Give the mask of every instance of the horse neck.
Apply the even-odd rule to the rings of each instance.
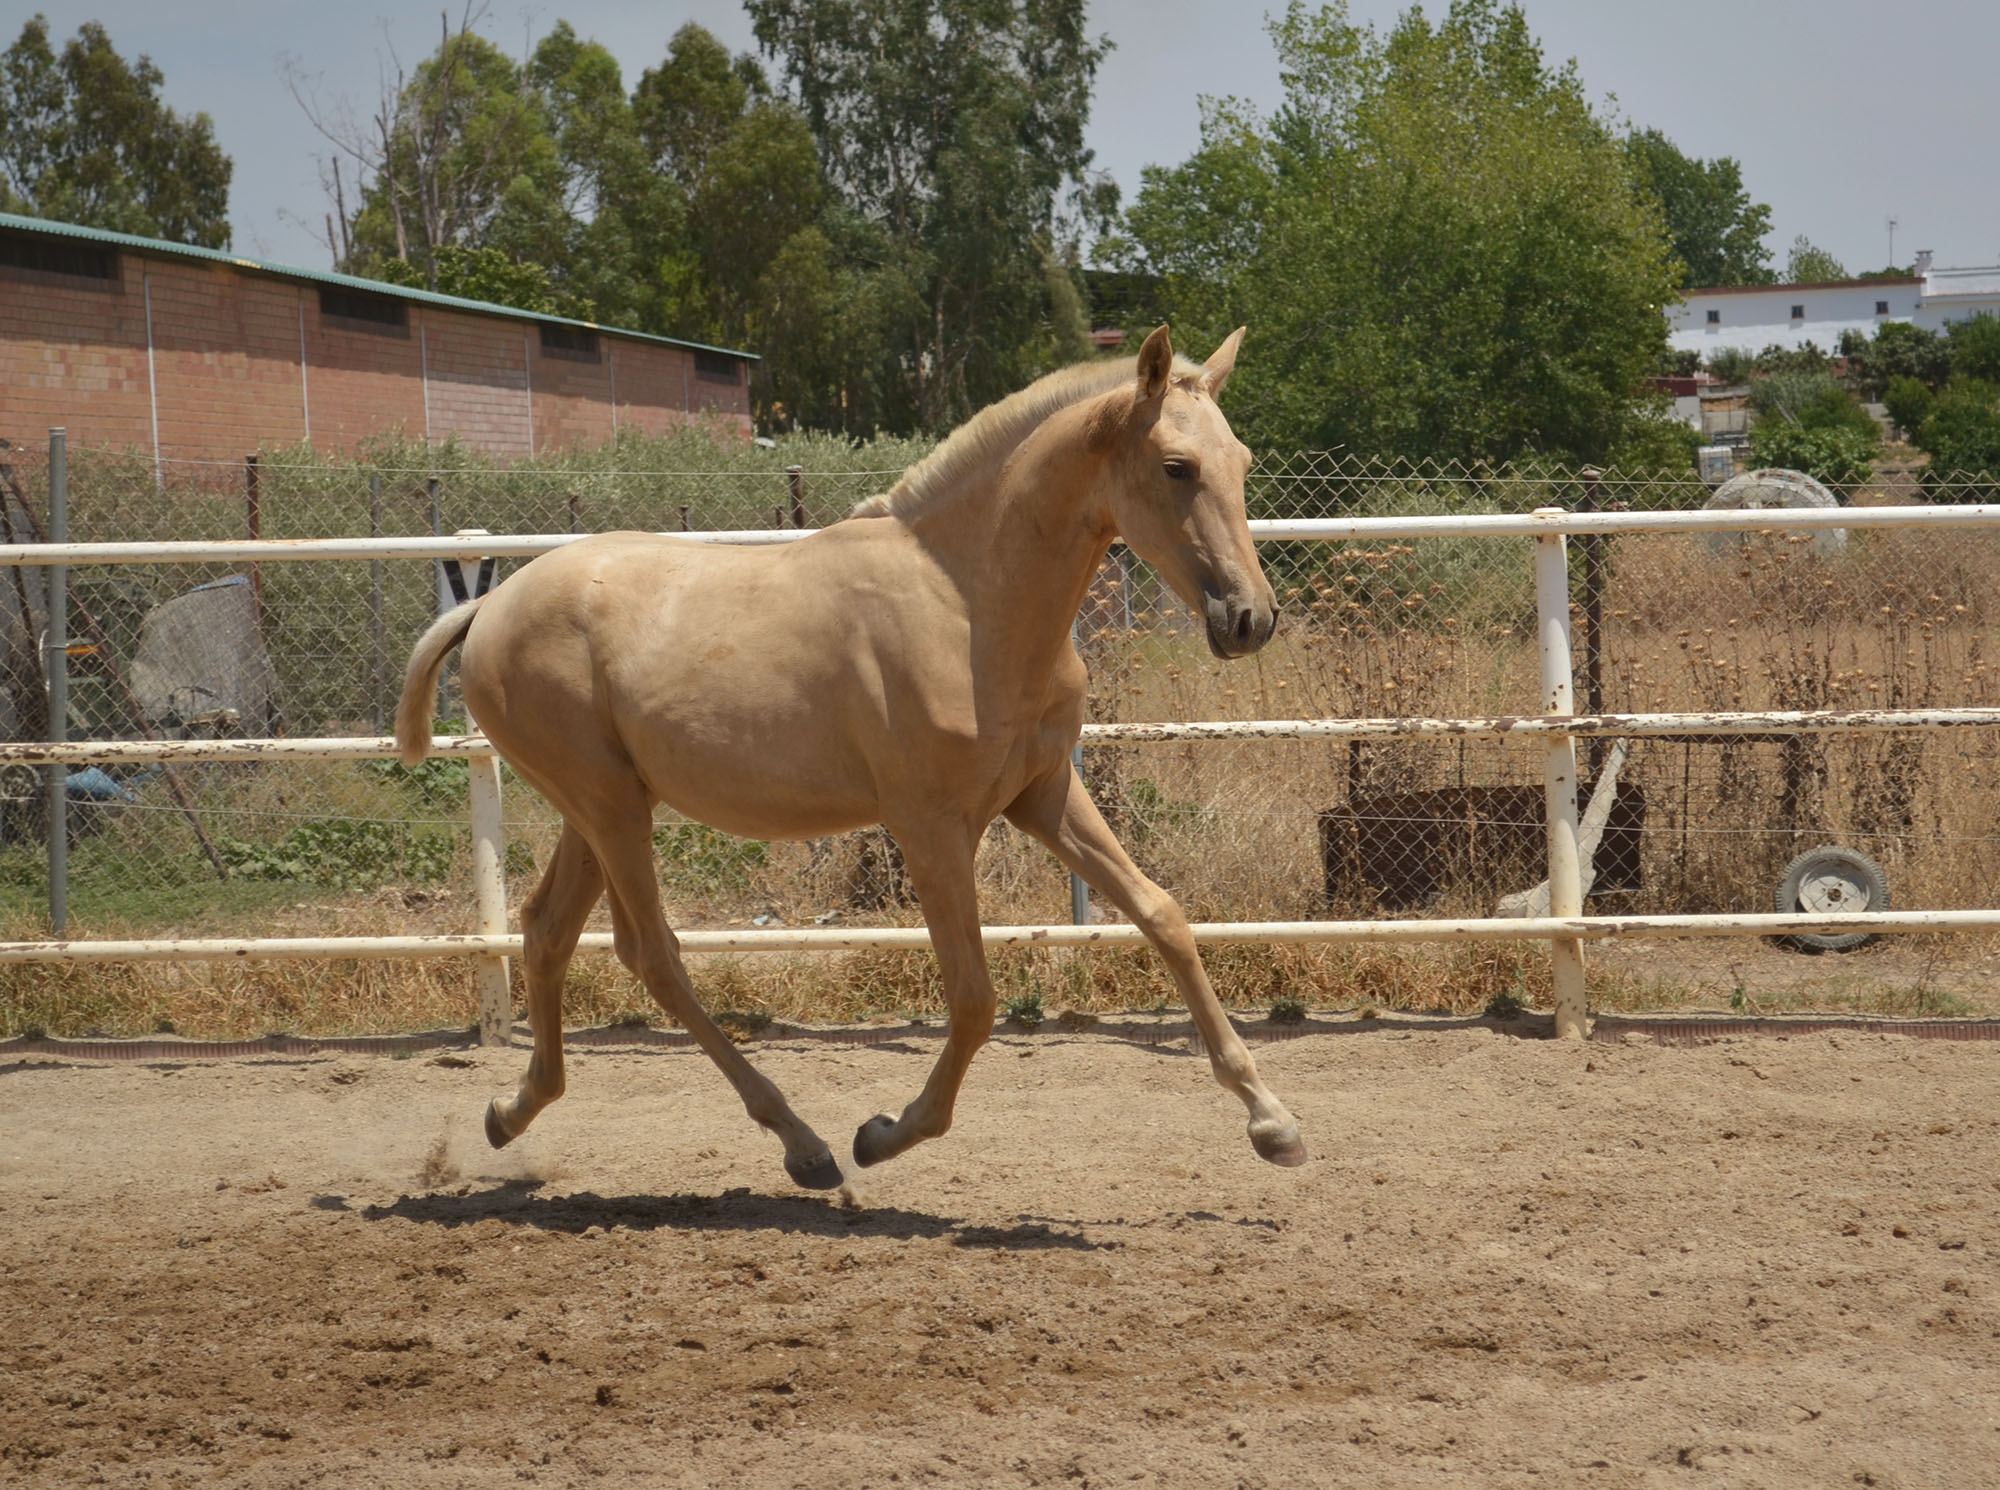
[[[1064,645],[1092,578],[1115,535],[1106,506],[1096,492],[1103,455],[1088,448],[1086,411],[1076,406],[1054,414],[992,468],[931,502],[910,523],[966,598],[975,630],[1006,639],[1030,673],[1045,674]]]

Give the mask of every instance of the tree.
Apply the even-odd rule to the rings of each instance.
[[[1455,0],[1439,25],[1413,9],[1385,36],[1350,23],[1344,3],[1311,12],[1298,0],[1270,28],[1279,55],[1285,102],[1268,122],[1233,103],[1207,109],[1201,150],[1182,167],[1150,173],[1126,222],[1139,262],[1167,278],[1175,314],[1212,338],[1238,318],[1250,325],[1257,355],[1245,359],[1231,420],[1262,445],[1338,447],[1384,456],[1501,462],[1533,450],[1604,461],[1640,428],[1639,390],[1667,346],[1662,306],[1679,288],[1658,205],[1635,186],[1627,151],[1588,106],[1573,67],[1547,67],[1518,6]]]
[[[1894,380],[1914,380],[1933,392],[1945,382],[1951,371],[1950,346],[1943,335],[1904,321],[1884,321],[1876,327],[1872,338],[1856,330],[1843,331],[1838,350],[1847,360],[1849,375],[1869,398],[1882,401]]]
[[[1053,275],[1071,276],[1078,218],[1102,218],[1116,200],[1092,174],[1083,138],[1092,80],[1108,43],[1085,36],[1083,0],[746,0],[759,43],[780,68],[806,121],[830,192],[827,243],[846,255],[853,278],[849,325],[871,349],[870,367],[851,382],[844,402],[846,428],[940,429],[1085,346],[1079,297],[1052,293]]]
[[[229,245],[228,190],[234,165],[214,139],[212,122],[205,111],[186,116],[166,107],[159,96],[164,76],[146,55],[130,65],[117,53],[102,25],[86,22],[58,54],[51,48],[47,18],[37,13],[0,58],[0,210],[214,248]]]
[[[1796,237],[1789,253],[1786,269],[1786,284],[1803,284],[1838,281],[1847,279],[1847,271],[1840,261],[1830,253],[1813,245],[1804,234]]]
[[[436,288],[438,249],[483,246],[503,232],[523,244],[550,230],[548,219],[560,203],[560,161],[543,102],[528,86],[521,67],[470,27],[470,14],[456,32],[447,29],[437,51],[386,92],[374,118],[372,139],[349,151],[365,173],[360,204],[343,236],[347,259],[365,267],[392,258],[416,263],[429,287]]]
[[[1625,143],[1636,176],[1660,203],[1673,252],[1684,266],[1684,283],[1691,287],[1713,287],[1772,283],[1771,254],[1761,241],[1771,230],[1769,205],[1752,202],[1742,184],[1740,163],[1727,156],[1704,162],[1686,156],[1657,129],[1631,132]]]

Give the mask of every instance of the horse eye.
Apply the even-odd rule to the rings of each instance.
[[[1193,474],[1192,468],[1188,462],[1177,459],[1171,459],[1164,462],[1165,473],[1171,480],[1182,481],[1190,479]]]

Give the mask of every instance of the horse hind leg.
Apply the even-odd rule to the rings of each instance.
[[[753,1120],[779,1137],[784,1146],[786,1171],[793,1181],[806,1189],[834,1189],[845,1179],[825,1142],[794,1112],[774,1083],[755,1069],[700,1005],[679,953],[678,942],[664,919],[653,874],[650,835],[623,827],[600,840],[612,907],[615,953],[664,1011],[682,1025],[730,1082]],[[650,815],[641,815],[636,821],[650,825]]]
[[[561,1096],[565,1086],[561,1010],[565,974],[584,923],[606,886],[596,857],[577,830],[566,823],[553,855],[538,885],[522,907],[523,964],[534,1049],[526,1072],[512,1097],[493,1099],[484,1118],[486,1135],[493,1148],[503,1147],[525,1130],[540,1111]]]

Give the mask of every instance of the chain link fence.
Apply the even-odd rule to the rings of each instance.
[[[1962,528],[1807,535],[1611,535],[1571,540],[1580,712],[1991,706],[1999,702],[2000,531]],[[1541,751],[1503,740],[1091,744],[1083,772],[1134,857],[1200,920],[1482,914],[1544,875]],[[433,759],[412,772],[386,761],[95,767],[72,775],[71,934],[94,937],[461,929],[470,912],[464,763]],[[387,445],[358,461],[267,450],[253,463],[168,463],[82,450],[69,456],[73,541],[287,538],[821,526],[888,485],[924,446],[794,439],[766,449],[689,436],[501,467],[456,452]],[[1188,612],[1143,565],[1115,551],[1078,620],[1096,722],[1537,713],[1532,539],[1429,538],[1381,543],[1276,542],[1261,551],[1285,609],[1279,637],[1253,659],[1217,663]],[[1768,911],[1785,866],[1804,849],[1840,843],[1880,863],[1899,909],[1987,907],[2000,866],[2000,741],[1987,729],[1795,737],[1721,736],[1630,742],[1595,863],[1594,908],[1635,912]],[[365,560],[226,566],[115,565],[71,571],[70,738],[379,735],[389,730],[405,657],[439,605],[432,561]],[[894,843],[878,830],[803,843],[750,844],[663,813],[655,836],[669,915],[682,925],[916,922]],[[1655,510],[1701,507],[1712,493],[1695,479],[1622,478],[1547,467],[1491,471],[1397,465],[1312,452],[1260,459],[1248,490],[1253,518],[1521,512],[1548,505]],[[0,778],[0,937],[46,936],[47,829],[38,772],[17,767]],[[0,578],[6,670],[0,725],[9,739],[46,738],[41,571]],[[1068,920],[1068,881],[1045,851],[1000,823],[979,858],[986,918],[997,923]],[[48,514],[44,452],[0,450],[8,541],[36,542]],[[509,780],[509,896],[524,897],[558,832],[552,812]],[[1866,504],[1918,500],[1915,480],[1897,472],[1851,497]],[[1588,796],[1611,753],[1602,741],[1582,744]],[[2000,502],[1990,484],[1963,497]]]

